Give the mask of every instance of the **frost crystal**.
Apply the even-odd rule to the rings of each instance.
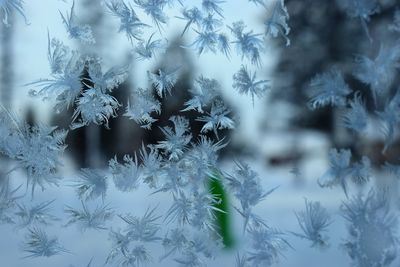
[[[201,26],[201,29],[208,32],[216,30],[222,26],[223,24],[223,22],[219,19],[214,17],[214,15],[209,13],[206,17],[203,18]]]
[[[329,153],[329,159],[330,167],[328,171],[317,181],[322,186],[332,186],[337,184],[341,185],[345,193],[347,194],[347,184],[345,180],[349,173],[350,169],[349,169],[351,157],[351,151],[347,149],[343,149],[339,151],[335,149],[331,149]]]
[[[141,173],[138,163],[137,157],[135,153],[135,158],[125,155],[123,159],[125,164],[119,164],[116,158],[109,160],[109,166],[113,179],[115,185],[118,190],[125,192],[127,192],[137,188]]]
[[[379,2],[376,0],[337,0],[339,7],[345,11],[349,17],[354,18],[359,18],[361,22],[363,29],[365,32],[368,38],[372,41],[372,39],[369,33],[367,22],[369,22],[370,18],[370,16],[375,14],[379,12],[380,11]]]
[[[203,20],[203,15],[199,9],[195,7],[194,7],[190,9],[185,8],[182,12],[182,17],[176,17],[183,20],[186,20],[187,22],[181,35],[182,37],[192,24],[195,24],[199,29],[201,26],[201,24]]]
[[[150,16],[157,27],[161,32],[162,26],[162,24],[166,24],[168,19],[168,18],[163,11],[164,7],[166,6],[167,2],[166,0],[134,0],[135,4],[142,8],[145,13]]]
[[[185,159],[188,161],[189,166],[188,173],[191,177],[195,178],[193,182],[193,186],[199,186],[199,187],[211,177],[215,177],[215,170],[218,169],[217,165],[218,155],[218,151],[223,148],[228,144],[224,143],[224,139],[221,140],[215,143],[209,139],[205,136],[201,135],[199,140],[198,140],[197,144],[194,144],[187,154]]]
[[[196,34],[197,32],[197,37],[194,42],[190,45],[188,46],[190,47],[194,46],[197,51],[198,55],[200,55],[204,52],[210,51],[214,53],[216,53],[218,48],[221,52],[228,56],[229,55],[230,47],[226,35],[218,33],[216,30],[212,30],[206,31],[208,30],[199,31],[195,30]]]
[[[179,71],[180,68],[177,68],[167,71],[159,69],[158,74],[154,74],[148,71],[148,75],[149,79],[154,86],[158,95],[161,97],[165,96],[167,92],[171,95],[171,90],[175,85],[178,79]]]
[[[368,114],[365,105],[364,101],[363,101],[359,92],[356,92],[353,101],[350,101],[349,104],[350,106],[343,115],[343,125],[348,128],[354,131],[359,133],[363,133],[366,129],[368,124]]]
[[[400,60],[400,46],[396,46],[388,48],[381,46],[378,54],[375,59],[371,59],[365,56],[358,56],[356,59],[356,65],[353,74],[357,79],[366,84],[369,85],[374,98],[375,105],[377,105],[377,96],[383,93],[387,92],[395,77],[395,72]]]
[[[49,257],[60,254],[62,252],[67,252],[59,243],[57,237],[50,237],[42,230],[38,228],[31,228],[33,229],[28,229],[29,233],[27,234],[25,243],[23,245],[23,251],[30,254],[24,258],[46,257]]]
[[[88,71],[89,77],[87,86],[90,88],[83,92],[76,102],[77,106],[72,117],[73,121],[71,128],[73,129],[85,126],[92,122],[96,124],[103,124],[108,128],[108,121],[110,117],[116,117],[116,111],[120,105],[116,98],[107,93],[110,92],[124,82],[128,75],[129,66],[113,67],[103,74],[100,63],[98,59],[92,59],[89,63],[89,67]]]
[[[396,129],[398,129],[398,125],[400,121],[398,114],[400,110],[400,91],[397,91],[393,98],[385,106],[383,111],[378,111],[377,114],[381,120],[381,130],[385,138],[385,142],[384,147],[382,152],[385,153],[389,147],[395,141],[395,137]]]
[[[337,150],[332,148],[329,153],[329,162],[330,166],[323,176],[318,179],[318,184],[322,187],[330,187],[334,186],[339,185],[341,186],[346,196],[348,196],[348,179],[352,177],[352,181],[358,184],[362,184],[368,181],[370,176],[370,163],[369,159],[365,155],[362,159],[360,163],[351,164],[351,158],[352,154],[350,150],[346,149]]]
[[[240,94],[250,94],[252,98],[253,107],[254,105],[254,96],[257,96],[259,98],[263,97],[266,91],[270,88],[268,84],[269,80],[256,80],[256,72],[252,73],[248,71],[246,67],[242,65],[240,70],[236,73],[234,74],[233,79],[234,80],[233,87],[234,88],[239,91]]]
[[[251,250],[248,254],[247,261],[251,263],[251,266],[258,267],[267,266],[271,266],[277,262],[280,256],[284,250],[290,247],[289,243],[283,237],[284,234],[278,230],[261,225],[259,226],[251,227],[248,231],[252,241]]]
[[[51,73],[54,74],[61,74],[65,68],[70,51],[68,47],[66,46],[60,41],[56,39],[50,39],[50,35],[48,32],[48,59],[51,69]]]
[[[173,194],[174,200],[173,204],[167,212],[165,219],[168,223],[175,222],[182,226],[186,224],[190,224],[195,228],[199,230],[211,231],[215,231],[213,220],[216,212],[224,212],[215,207],[217,199],[212,195],[207,192],[195,193],[192,197],[187,197],[183,191],[179,191],[177,194]]]
[[[64,143],[68,131],[60,130],[56,130],[56,127],[51,127],[43,125],[35,126],[31,126],[26,123],[21,121],[14,115],[5,110],[0,110],[0,133],[2,137],[0,141],[0,153],[17,162],[17,166],[8,172],[10,173],[19,168],[25,169],[27,177],[27,187],[31,186],[31,191],[32,197],[37,186],[44,190],[46,184],[57,185],[61,177],[57,175],[57,170],[62,164],[61,157],[66,147]],[[4,184],[7,185],[8,181]]]
[[[261,6],[266,7],[266,3],[265,5],[264,0],[247,0],[250,2],[254,3],[256,5],[263,5]]]
[[[69,215],[69,220],[65,226],[68,226],[72,224],[77,224],[80,230],[84,231],[87,229],[103,230],[107,229],[105,225],[107,221],[111,219],[113,215],[113,210],[106,205],[104,206],[97,207],[92,211],[86,206],[84,202],[82,202],[82,210],[78,210],[68,206],[65,208],[65,212]]]
[[[182,225],[189,223],[190,221],[189,217],[191,212],[192,204],[191,200],[187,197],[183,191],[179,191],[178,194],[174,194],[173,197],[173,204],[167,212],[166,215],[165,220],[169,223],[175,221],[179,224]]]
[[[236,168],[233,175],[229,175],[225,178],[228,180],[228,186],[232,191],[237,199],[240,201],[241,207],[238,211],[243,216],[245,220],[244,225],[244,230],[246,230],[249,222],[251,220],[255,221],[256,225],[264,223],[260,219],[252,213],[252,208],[256,205],[266,197],[277,189],[276,187],[266,192],[264,192],[262,187],[260,183],[260,179],[257,173],[250,168],[246,163],[240,162],[236,162]]]
[[[219,92],[221,91],[221,87],[217,80],[213,79],[206,78],[201,76],[195,80],[195,85],[191,92],[193,96],[189,101],[185,102],[186,108],[181,111],[196,110],[201,113],[203,113],[203,108],[207,106],[217,97]]]
[[[114,243],[113,248],[108,257],[106,263],[111,262],[115,262],[117,266],[140,266],[147,263],[152,259],[145,245],[147,243],[162,240],[157,234],[160,228],[159,224],[155,222],[161,217],[154,215],[155,209],[147,209],[146,213],[142,217],[138,217],[129,215],[119,217],[128,224],[123,233],[111,231],[110,236]]]
[[[372,189],[366,197],[359,196],[355,197],[344,203],[341,208],[342,214],[348,224],[348,229],[349,235],[346,242],[343,245],[352,260],[354,266],[360,267],[367,266],[390,266],[392,262],[396,259],[399,247],[399,242],[396,235],[397,225],[397,221],[396,216],[392,214],[389,203],[385,191],[376,193]]]
[[[309,105],[312,109],[316,109],[325,106],[329,105],[334,106],[344,106],[346,102],[346,96],[350,94],[351,90],[345,82],[341,73],[338,69],[334,68],[325,73],[316,75],[311,81],[309,94],[310,98]]]
[[[276,0],[272,6],[272,10],[270,10],[268,18],[265,22],[266,30],[265,32],[266,36],[270,36],[274,38],[278,37],[280,34],[286,41],[286,46],[290,46],[290,39],[286,36],[290,33],[290,29],[287,21],[289,20],[289,15],[284,3],[284,0]],[[258,0],[253,0],[253,1],[262,5],[266,5],[262,1]]]
[[[69,33],[70,38],[77,39],[87,44],[94,44],[95,42],[91,28],[89,25],[80,25],[76,22],[77,18],[74,12],[75,2],[74,0],[73,2],[70,13],[67,12],[65,16],[60,12],[63,22],[64,23],[68,33]]]
[[[393,31],[398,32],[400,33],[400,10],[397,9],[395,12],[393,22],[393,24],[389,25],[389,29]]]
[[[157,149],[152,146],[149,146],[150,150],[150,152],[148,152],[146,148],[143,143],[140,152],[140,158],[142,162],[141,166],[143,173],[143,181],[149,185],[149,187],[154,188],[157,186],[157,182],[159,175],[161,167],[161,157],[159,154]]]
[[[165,249],[169,251],[165,253],[165,255],[160,259],[163,259],[177,252],[182,252],[184,249],[188,244],[189,240],[187,239],[188,233],[182,228],[176,228],[169,231],[162,241],[162,244]]]
[[[71,51],[59,41],[53,38],[52,42],[48,41],[48,57],[52,72],[51,74],[52,78],[48,79],[43,79],[27,84],[27,86],[32,85],[41,88],[38,90],[31,89],[29,93],[33,96],[39,96],[46,100],[51,97],[55,98],[57,102],[55,106],[56,112],[58,112],[73,105],[75,100],[80,94],[83,87],[82,85],[81,78],[85,65],[84,59],[79,54],[77,51]]]
[[[50,206],[55,200],[47,201],[33,206],[29,208],[22,204],[17,204],[19,210],[15,214],[18,219],[18,228],[25,228],[26,226],[35,225],[41,224],[46,226],[52,221],[57,220],[57,218],[50,214],[50,210],[51,210]]]
[[[214,102],[211,107],[211,111],[209,112],[205,115],[197,118],[196,120],[198,121],[205,122],[205,125],[201,128],[201,133],[206,133],[212,130],[217,138],[219,139],[218,133],[217,130],[226,129],[233,129],[235,128],[235,124],[233,120],[227,116],[231,111],[222,104],[224,103],[217,101],[219,102]]]
[[[142,29],[149,26],[140,21],[132,7],[127,5],[124,1],[114,0],[106,3],[106,6],[113,16],[114,15],[120,19],[120,23],[119,32],[125,32],[129,40],[132,44],[134,39],[141,40],[141,36],[143,32]]]
[[[386,162],[383,166],[383,170],[390,174],[392,176],[397,179],[400,179],[400,166],[398,165],[393,164]]]
[[[202,6],[205,11],[209,13],[216,13],[223,18],[222,11],[223,13],[223,10],[219,5],[223,3],[225,3],[225,1],[219,0],[203,0],[202,2]]]
[[[165,48],[165,44],[164,44],[163,40],[160,39],[152,40],[154,33],[149,37],[150,38],[146,41],[140,41],[133,51],[135,51],[137,55],[136,59],[143,60],[150,59],[155,57],[155,53],[157,50],[161,50]]]
[[[28,24],[27,19],[24,13],[24,9],[23,4],[24,6],[24,1],[22,0],[1,0],[0,3],[0,11],[2,11],[4,17],[3,18],[3,22],[5,25],[9,25],[8,20],[8,19],[10,15],[10,11],[13,10],[17,11],[24,19],[26,24]]]
[[[78,180],[75,185],[78,195],[81,200],[87,200],[94,199],[100,197],[104,200],[106,194],[107,186],[108,186],[106,176],[102,174],[100,170],[86,169],[82,169]]]
[[[263,40],[260,38],[263,34],[254,34],[253,31],[244,32],[246,26],[243,21],[233,23],[229,28],[236,39],[233,43],[235,44],[238,52],[241,55],[242,59],[245,57],[254,65],[260,65],[260,53],[263,48]]]
[[[73,122],[70,129],[76,129],[88,125],[92,122],[99,125],[104,123],[107,128],[108,126],[108,121],[110,117],[116,117],[116,111],[120,105],[119,104],[116,98],[110,95],[103,92],[97,88],[90,88],[83,93],[81,97],[78,98],[77,102],[77,107],[72,116]]]
[[[153,113],[160,114],[161,110],[161,103],[155,99],[149,90],[146,90],[139,88],[135,90],[131,97],[131,101],[129,101],[126,109],[126,113],[123,115],[132,119],[137,123],[143,128],[150,130],[153,123],[157,121],[157,119],[155,119],[150,115]]]
[[[129,70],[129,66],[114,67],[110,68],[107,72],[103,73],[99,59],[95,58],[82,58],[76,51],[68,52],[67,48],[57,41],[53,41],[54,45],[49,44],[48,55],[49,60],[52,70],[53,79],[44,79],[28,84],[42,87],[38,90],[30,90],[31,95],[40,96],[46,99],[50,96],[55,96],[57,101],[55,108],[57,112],[74,104],[76,105],[72,119],[71,129],[75,129],[92,123],[103,124],[108,128],[108,121],[110,117],[114,117],[119,106],[118,101],[108,93],[119,86],[127,78]],[[89,77],[83,79],[84,70],[87,70]],[[54,46],[54,51],[51,50],[51,46]],[[87,89],[83,90],[84,84]]]
[[[305,198],[305,204],[306,208],[305,211],[296,212],[295,214],[297,218],[299,224],[303,232],[302,234],[292,233],[299,237],[307,239],[312,242],[311,246],[324,247],[328,245],[327,241],[328,237],[323,234],[327,229],[326,229],[332,222],[328,213],[326,209],[321,206],[320,202],[309,201]]]
[[[16,201],[18,198],[15,194],[19,187],[17,189],[11,190],[9,180],[3,181],[0,180],[0,224],[11,224],[15,223],[13,216],[13,210],[17,205]],[[4,178],[0,178],[1,179],[6,179]]]
[[[187,31],[188,27],[194,23],[198,28],[193,30],[197,35],[196,39],[188,46],[183,46],[184,48],[193,47],[197,50],[198,56],[205,52],[211,51],[213,54],[219,51],[229,58],[230,54],[230,44],[228,36],[225,33],[221,32],[221,28],[224,24],[222,20],[218,18],[215,18],[215,10],[205,16],[196,8],[191,8],[193,9],[183,11],[184,17],[179,19],[189,20],[188,21],[183,31],[182,35]],[[223,1],[216,1],[202,1],[208,8],[214,10],[214,8],[218,9],[218,3]]]
[[[158,223],[155,222],[162,216],[156,216],[155,213],[156,208],[151,209],[147,209],[146,213],[142,217],[138,217],[129,215],[125,216],[120,216],[121,219],[128,224],[126,231],[127,236],[132,240],[136,240],[144,242],[152,242],[161,239],[156,235],[160,228]]]
[[[161,130],[164,135],[166,139],[165,141],[160,141],[156,146],[156,148],[163,149],[168,156],[169,154],[169,160],[177,160],[183,155],[184,151],[192,138],[189,128],[189,121],[181,116],[174,116],[169,119],[174,125],[174,130],[168,126],[161,128]]]

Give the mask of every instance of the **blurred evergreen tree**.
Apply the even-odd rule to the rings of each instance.
[[[356,151],[363,150],[358,145],[354,145],[357,140],[357,136],[346,131],[343,126],[339,124],[340,114],[337,108],[327,107],[316,110],[307,109],[307,103],[309,99],[307,95],[311,79],[317,74],[323,73],[333,67],[338,67],[343,74],[345,81],[354,92],[361,91],[369,110],[373,110],[373,100],[368,85],[362,83],[353,76],[356,55],[364,55],[370,58],[375,58],[382,46],[390,46],[399,40],[400,35],[392,30],[387,26],[393,23],[394,15],[399,3],[394,0],[379,1],[379,12],[371,16],[367,24],[371,38],[370,40],[359,20],[348,16],[345,11],[340,8],[339,1],[319,1],[307,0],[301,1],[287,0],[286,3],[290,16],[291,31],[289,36],[293,43],[288,47],[279,46],[280,52],[277,66],[273,75],[274,79],[274,88],[271,92],[271,103],[277,99],[286,101],[295,106],[298,111],[291,123],[295,128],[310,128],[322,131],[329,135],[333,146],[340,147],[353,147]],[[397,77],[389,91],[388,95],[382,98],[392,97],[398,86],[399,78]],[[380,104],[385,105],[385,100]],[[353,94],[349,96],[353,98]]]

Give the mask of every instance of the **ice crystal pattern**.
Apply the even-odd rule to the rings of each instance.
[[[343,245],[353,262],[354,266],[390,266],[397,256],[399,244],[399,241],[396,235],[397,218],[391,213],[389,201],[386,196],[385,192],[376,192],[372,190],[365,196],[357,196],[342,204],[342,215],[347,222],[349,235],[346,241]]]
[[[311,242],[311,246],[324,247],[328,245],[328,237],[323,233],[327,231],[327,228],[332,222],[329,214],[327,210],[318,202],[309,201],[305,198],[305,210],[295,213],[300,227],[303,233],[293,233],[298,237],[309,240]]]
[[[118,99],[112,94],[126,81],[130,80],[131,62],[105,64],[97,53],[95,25],[81,24],[79,6],[73,1],[62,1],[57,22],[65,27],[64,37],[79,41],[78,49],[65,44],[63,37],[51,38],[49,29],[42,43],[47,46],[48,74],[26,85],[32,95],[50,102],[57,114],[71,110],[70,132],[94,124],[110,127],[110,120],[118,115],[118,110],[124,105],[124,116],[148,131],[159,130],[162,136],[152,144],[143,143],[140,149],[125,155],[113,155],[106,168],[84,168],[71,179],[62,179],[63,154],[68,131],[40,123],[31,125],[19,119],[19,115],[0,107],[0,153],[6,163],[0,173],[0,223],[9,225],[26,236],[20,247],[26,258],[50,257],[69,252],[51,232],[53,226],[75,227],[84,234],[109,234],[109,252],[100,264],[93,257],[87,265],[140,266],[171,260],[178,266],[209,266],[225,245],[217,217],[230,211],[219,209],[223,199],[209,188],[209,182],[217,179],[232,198],[233,211],[242,219],[243,230],[241,238],[248,246],[239,250],[236,260],[237,266],[270,266],[278,264],[286,250],[290,249],[289,238],[300,238],[314,248],[328,247],[328,228],[334,221],[329,210],[318,201],[305,200],[305,207],[294,212],[293,219],[299,226],[290,234],[271,225],[266,217],[256,213],[256,206],[278,191],[276,185],[265,189],[261,186],[265,181],[248,164],[239,158],[230,174],[219,168],[219,153],[231,143],[225,133],[239,126],[235,114],[224,101],[221,88],[227,85],[241,94],[249,95],[253,103],[264,96],[274,80],[259,79],[256,74],[263,75],[262,62],[273,41],[284,54],[287,46],[300,40],[290,40],[289,12],[298,5],[291,2],[287,9],[284,0],[241,0],[264,14],[259,28],[241,17],[229,18],[228,1],[218,0],[187,1],[181,0],[102,0],[104,18],[115,22],[115,30],[111,25],[109,34],[122,35],[136,64],[152,64],[171,49],[192,49],[199,58],[210,52],[219,56],[227,64],[240,61],[228,84],[217,76],[198,72],[187,89],[191,94],[173,115],[164,113],[165,103],[176,99],[176,86],[187,70],[186,62],[160,64],[155,69],[137,68],[149,83],[131,89],[129,99]],[[377,54],[363,51],[357,55],[352,70],[339,68],[341,62],[315,75],[306,91],[309,97],[308,105],[313,110],[330,106],[329,111],[338,112],[341,125],[353,134],[365,136],[377,120],[381,133],[382,153],[386,156],[397,140],[400,121],[400,94],[395,85],[400,59],[400,46],[383,41]],[[328,154],[328,169],[316,180],[321,187],[337,187],[345,192],[340,211],[349,230],[342,246],[355,266],[390,266],[397,258],[399,247],[397,228],[397,210],[391,208],[389,191],[379,191],[366,183],[374,178],[376,160],[346,148],[332,148]],[[129,196],[142,186],[147,186],[152,196],[169,197],[171,202],[166,208],[150,207],[142,215],[133,208],[127,213],[106,199],[111,192]],[[361,29],[371,41],[377,30],[369,31],[368,24],[380,10],[378,0],[336,0],[336,4],[351,18],[359,20]],[[43,199],[37,189],[45,190],[50,185],[64,185],[64,181],[76,191],[78,201],[64,204],[64,214],[55,213],[60,205],[59,200]],[[8,27],[23,16],[26,25],[25,4],[23,0],[0,0],[0,10],[3,22]],[[384,25],[395,41],[400,28],[400,14],[396,11],[392,20]],[[174,20],[181,23],[179,33],[182,40],[176,45],[168,39],[167,28],[174,24]],[[387,161],[381,169],[396,178],[400,178],[400,164]],[[355,80],[348,77],[350,71],[355,79],[371,91],[359,89]],[[191,122],[201,123],[197,137]],[[296,166],[292,171],[297,177],[304,174]],[[158,260],[156,253],[161,247],[165,250]],[[353,194],[364,191],[372,187],[368,194]],[[356,89],[352,92],[344,78]],[[167,115],[169,122],[162,122],[163,115]],[[73,259],[75,251],[67,256]]]
[[[351,90],[344,80],[344,79],[340,71],[336,68],[333,68],[328,71],[322,74],[318,74],[311,80],[310,85],[309,94],[310,98],[309,105],[312,109],[323,107],[328,105],[335,106],[344,106],[346,102],[346,96],[350,94]]]

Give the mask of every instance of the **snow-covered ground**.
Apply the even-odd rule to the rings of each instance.
[[[293,248],[286,251],[277,266],[291,267],[308,266],[320,266],[323,262],[326,267],[348,266],[350,260],[340,245],[347,234],[343,220],[338,213],[338,208],[344,198],[343,192],[338,189],[321,189],[316,182],[316,178],[327,169],[327,162],[322,152],[304,160],[299,165],[302,171],[300,183],[290,171],[289,165],[278,168],[272,168],[265,163],[265,153],[261,153],[258,157],[243,158],[260,176],[265,191],[277,186],[280,187],[257,206],[254,212],[266,220],[269,226],[277,228],[286,233],[286,237]],[[108,239],[108,231],[89,230],[82,232],[74,225],[62,227],[66,222],[64,210],[65,206],[79,207],[80,203],[75,191],[71,186],[77,174],[65,165],[63,182],[58,187],[48,188],[43,192],[37,191],[33,203],[56,199],[52,206],[52,213],[63,220],[54,223],[54,226],[46,227],[49,234],[57,236],[62,245],[71,252],[47,258],[35,258],[23,259],[24,254],[18,249],[24,237],[25,230],[17,230],[10,226],[0,226],[0,241],[2,266],[18,267],[69,266],[84,266],[93,257],[93,266],[102,266],[111,248],[111,243]],[[334,222],[329,228],[330,247],[323,250],[312,248],[307,240],[301,240],[288,232],[300,232],[294,211],[304,210],[304,197],[310,200],[319,201],[332,215]],[[110,181],[105,202],[115,209],[118,214],[124,214],[128,213],[138,216],[143,215],[148,207],[157,207],[158,214],[164,214],[172,203],[171,195],[163,193],[154,194],[143,184],[136,190],[130,193],[122,193],[116,190]],[[246,250],[247,243],[243,242],[242,231],[243,220],[236,212],[232,211],[233,232],[237,240],[237,247],[230,251],[221,252],[214,261],[209,262],[208,266],[234,266],[236,252]],[[172,257],[159,262],[158,258],[165,253],[160,243],[149,247],[153,261],[147,266],[173,266]],[[325,145],[323,139],[317,135],[312,138],[314,144],[304,139],[304,143],[322,151]],[[228,173],[232,171],[234,163],[231,159],[226,159],[221,164],[221,168]],[[116,216],[109,226],[114,229],[123,228],[124,222]],[[284,147],[284,144],[271,138],[270,150],[275,151],[279,150],[271,144]],[[162,233],[166,233],[171,225],[162,225]],[[30,193],[23,198],[29,203]],[[87,204],[93,208],[98,201]],[[15,179],[14,184],[24,181]],[[268,145],[267,139],[263,141]]]

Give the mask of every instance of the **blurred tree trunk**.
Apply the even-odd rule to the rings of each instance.
[[[84,16],[79,16],[82,24],[87,24],[91,26],[96,42],[92,48],[91,46],[91,51],[85,51],[85,46],[80,46],[80,51],[83,51],[85,53],[93,53],[93,51],[101,51],[102,47],[102,40],[104,39],[102,35],[102,24],[104,16],[100,1],[86,0],[81,2],[81,9]],[[87,167],[97,168],[101,167],[103,160],[102,158],[100,138],[101,126],[92,123],[85,128],[85,160]]]

